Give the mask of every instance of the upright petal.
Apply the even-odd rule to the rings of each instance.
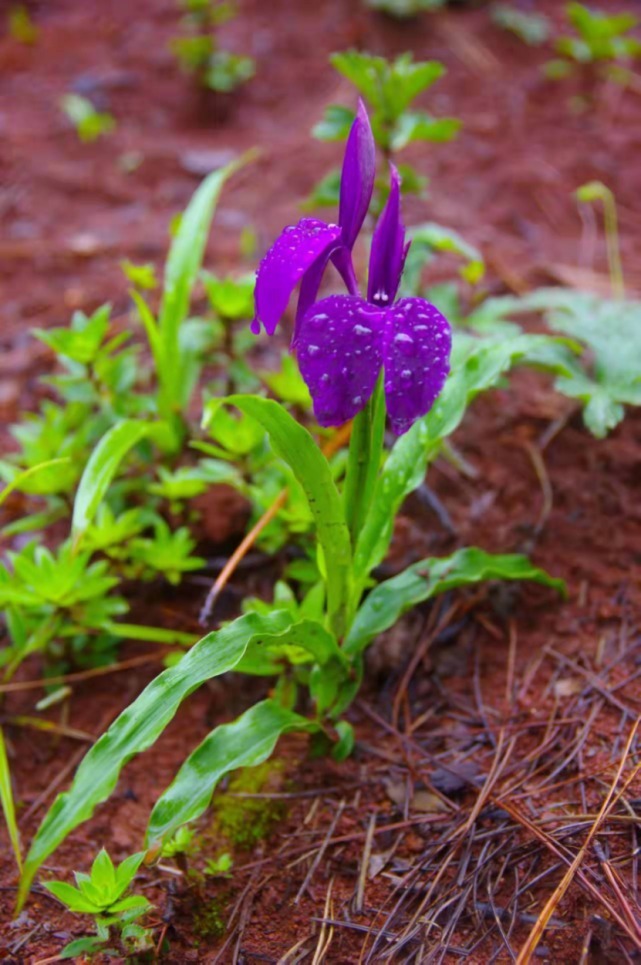
[[[303,319],[297,341],[297,354],[300,370],[312,396],[316,418],[321,426],[341,425],[359,412],[371,396],[382,364],[383,326],[383,313],[362,299],[352,295],[338,295],[326,298],[313,305]]]
[[[339,223],[342,227],[344,244],[351,250],[361,228],[369,207],[374,186],[376,163],[375,145],[369,119],[363,101],[359,100],[358,109],[347,140],[341,176],[339,211]]]
[[[429,411],[442,389],[449,371],[449,361],[451,349],[451,329],[445,317],[432,305],[420,298],[405,298],[386,310],[384,321],[384,381],[387,410],[393,432],[398,436],[407,431],[415,421]]]
[[[261,261],[257,274],[255,290],[256,319],[252,329],[257,333],[261,321],[269,335],[273,335],[276,327],[285,311],[292,292],[305,273],[321,258],[338,244],[342,230],[336,225],[330,225],[315,219],[303,219],[295,226],[290,226],[285,229]]]
[[[383,306],[391,305],[397,293],[407,252],[405,245],[405,229],[401,219],[400,204],[400,177],[396,168],[390,164],[391,189],[386,205],[377,222],[373,235],[370,255],[368,285],[368,300]]]

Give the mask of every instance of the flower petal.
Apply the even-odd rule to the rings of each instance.
[[[341,235],[341,229],[336,225],[330,225],[315,219],[302,219],[297,225],[286,227],[262,260],[257,273],[255,293],[256,320],[251,329],[257,333],[261,321],[268,334],[273,335],[276,327],[285,311],[292,292],[307,270],[335,246]]]
[[[297,354],[300,370],[312,396],[316,418],[322,427],[341,425],[359,412],[371,396],[382,364],[383,326],[383,313],[362,299],[352,295],[338,295],[326,298],[313,305],[302,321],[297,341]]]
[[[368,116],[363,102],[359,99],[358,109],[347,140],[341,176],[339,211],[339,223],[343,230],[344,244],[351,250],[359,233],[368,210],[374,186],[376,163],[376,156],[374,140]]]
[[[397,293],[407,252],[405,244],[405,229],[401,219],[400,204],[400,177],[396,168],[390,164],[391,189],[387,202],[377,222],[373,235],[370,256],[368,282],[368,300],[384,307],[392,304]]]
[[[405,298],[385,311],[384,361],[385,371],[384,380],[387,410],[393,432],[398,436],[407,431],[415,421],[429,411],[442,389],[449,371],[449,362],[451,347],[451,329],[445,317],[432,305],[420,298]]]

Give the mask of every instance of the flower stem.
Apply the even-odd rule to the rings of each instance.
[[[350,443],[347,468],[343,494],[347,523],[354,548],[369,510],[382,455],[385,420],[385,405],[382,387],[382,378],[380,375],[374,391],[365,407],[354,419]]]
[[[625,287],[620,248],[616,202],[613,191],[600,181],[594,181],[581,186],[575,193],[580,202],[589,203],[599,200],[603,205],[605,235],[610,278],[613,296],[622,300],[625,296]]]

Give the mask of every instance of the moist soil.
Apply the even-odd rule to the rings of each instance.
[[[541,376],[518,372],[511,384],[476,401],[454,441],[466,471],[440,460],[430,471],[428,490],[410,499],[401,514],[386,572],[463,545],[529,553],[537,564],[568,581],[567,601],[540,587],[502,587],[449,595],[409,616],[372,648],[364,693],[349,714],[358,738],[354,755],[342,764],[311,756],[304,739],[285,739],[259,786],[234,783],[223,798],[240,809],[230,826],[217,805],[198,827],[197,849],[187,860],[144,869],[138,883],[155,907],[150,919],[161,962],[511,962],[579,851],[623,761],[619,789],[639,759],[635,725],[641,705],[641,418],[634,411],[606,441],[590,438],[573,406]],[[569,80],[551,86],[540,73],[549,51],[530,48],[491,24],[485,5],[467,5],[401,24],[369,11],[354,0],[242,1],[240,16],[221,30],[224,43],[257,59],[257,77],[228,103],[204,99],[177,69],[168,47],[179,20],[174,0],[80,2],[28,3],[40,37],[32,48],[0,36],[0,280],[0,416],[5,426],[38,403],[37,379],[53,364],[47,349],[30,337],[31,328],[65,323],[72,311],[111,302],[116,319],[130,311],[120,260],[164,262],[170,218],[183,208],[201,176],[255,144],[262,154],[224,189],[206,261],[220,273],[253,267],[243,254],[243,229],[255,227],[259,253],[282,226],[298,217],[300,200],[339,157],[339,147],[313,142],[308,131],[328,103],[352,96],[328,64],[329,53],[352,45],[389,56],[406,50],[445,62],[448,72],[428,100],[434,114],[461,116],[464,130],[456,142],[406,152],[433,186],[426,199],[408,204],[406,223],[432,220],[455,228],[482,250],[489,268],[485,288],[495,294],[557,282],[607,291],[606,252],[572,200],[575,187],[595,177],[613,187],[619,206],[623,255],[630,292],[641,289],[635,256],[641,247],[638,91]],[[159,650],[130,643],[111,672],[75,681],[64,710],[34,711],[41,688],[8,693],[2,708],[23,842],[27,842],[88,746],[159,670]],[[553,913],[536,953],[543,962],[615,962],[638,960],[641,938],[637,859],[641,782],[634,777],[609,812]],[[118,860],[140,847],[149,810],[188,752],[218,723],[232,718],[265,692],[233,678],[204,687],[189,699],[154,749],[128,764],[112,798],[45,863],[43,879],[86,869],[102,844]],[[0,962],[53,962],[65,943],[88,928],[37,885],[22,915],[12,920],[17,873],[5,837],[0,858]],[[210,573],[170,591],[155,585],[134,603],[134,617],[194,631]],[[240,540],[246,516],[224,491],[207,501],[204,524],[211,569]],[[95,144],[81,145],[57,105],[69,90],[85,94],[117,118],[117,131]],[[275,570],[260,563],[236,574],[217,616],[232,615],[247,592],[269,594]],[[6,722],[20,716],[40,717],[74,730],[69,738]],[[226,851],[234,857],[232,877],[203,876],[205,861]],[[561,3],[523,3],[561,22]],[[17,682],[37,680],[43,670],[35,659],[21,669]],[[578,113],[576,96],[588,92],[591,105]]]

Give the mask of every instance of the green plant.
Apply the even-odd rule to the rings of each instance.
[[[70,942],[59,955],[59,959],[69,959],[87,955],[104,954],[116,956],[124,952],[127,956],[150,949],[152,945],[152,934],[138,921],[152,908],[150,903],[144,896],[128,894],[134,878],[144,858],[144,853],[135,854],[127,858],[115,868],[107,852],[103,848],[94,860],[89,874],[75,872],[76,886],[60,881],[44,881],[44,887],[72,912],[93,916],[96,936],[86,937]]]
[[[218,726],[193,750],[152,809],[145,839],[150,861],[182,827],[203,815],[220,780],[235,769],[260,765],[271,756],[281,735],[294,731],[311,734],[316,748],[324,747],[340,760],[351,752],[355,734],[344,716],[363,682],[365,650],[377,635],[392,627],[404,612],[444,592],[490,580],[530,580],[562,592],[565,586],[518,554],[491,555],[478,548],[462,548],[447,557],[422,559],[380,584],[374,574],[388,552],[396,517],[406,497],[423,483],[427,469],[459,425],[472,398],[495,385],[512,366],[522,361],[571,378],[575,346],[569,340],[547,335],[458,333],[453,346],[449,379],[450,327],[435,308],[420,297],[397,298],[405,248],[397,176],[392,172],[392,191],[374,235],[367,301],[358,295],[350,250],[369,206],[374,176],[367,118],[362,111],[356,123],[357,138],[348,142],[345,181],[349,194],[338,226],[315,221],[286,229],[262,262],[256,286],[257,321],[273,332],[286,308],[287,296],[300,278],[309,297],[309,271],[316,285],[295,336],[300,369],[313,398],[316,416],[323,426],[336,425],[355,415],[349,450],[342,460],[326,459],[310,431],[277,401],[246,393],[207,401],[207,423],[237,448],[242,435],[250,459],[257,458],[252,436],[257,424],[269,442],[270,460],[278,465],[307,511],[306,558],[288,570],[288,579],[300,585],[300,591],[279,582],[271,605],[251,600],[242,616],[207,635],[152,682],[106,731],[84,758],[68,791],[58,796],[38,830],[24,864],[19,901],[23,902],[37,869],[68,834],[112,793],[125,762],[153,745],[187,697],[210,678],[232,671],[273,679],[272,695],[246,710],[235,720]],[[338,259],[351,294],[314,301],[320,280],[314,260],[322,243]],[[109,473],[101,475],[102,453],[89,477],[100,490],[108,484]],[[386,407],[397,439],[388,445],[385,434]],[[79,503],[94,508],[91,488]],[[226,412],[229,406],[242,413],[238,422]],[[415,368],[408,344],[421,362]],[[89,524],[89,512],[77,513]],[[284,245],[288,259],[278,257]],[[427,235],[435,243],[444,237]]]
[[[578,2],[571,2],[565,8],[567,17],[576,34],[558,37],[554,46],[561,59],[550,61],[545,67],[546,76],[555,79],[566,76],[579,68],[588,69],[594,77],[601,75],[625,84],[627,80],[629,63],[641,57],[641,41],[629,34],[638,25],[638,18],[630,13],[608,13],[592,9]]]
[[[17,4],[10,7],[8,15],[8,28],[10,36],[21,43],[27,45],[33,45],[38,42],[39,32],[31,17],[27,8],[22,4]]]
[[[74,127],[79,139],[83,142],[92,142],[113,132],[116,126],[115,120],[110,113],[98,111],[89,99],[77,94],[70,93],[63,96],[60,103],[63,111]]]
[[[188,408],[206,353],[223,339],[214,320],[188,319],[191,295],[199,273],[208,229],[220,189],[230,170],[223,170],[206,179],[184,214],[169,253],[158,320],[137,290],[131,292],[142,318],[153,363],[149,364],[130,330],[113,326],[108,305],[91,314],[75,313],[69,326],[36,331],[35,335],[54,352],[61,370],[43,380],[59,401],[45,400],[37,413],[28,414],[11,430],[20,448],[0,461],[0,476],[8,485],[0,497],[2,503],[11,491],[21,490],[38,508],[3,527],[4,538],[31,531],[37,533],[55,521],[71,516],[71,535],[53,551],[37,545],[37,539],[17,552],[7,552],[5,565],[0,565],[0,604],[8,629],[8,645],[0,648],[0,663],[9,677],[23,659],[33,653],[43,653],[48,666],[66,670],[72,664],[113,659],[117,641],[131,632],[143,639],[160,640],[157,630],[115,622],[128,610],[127,600],[113,592],[122,579],[145,580],[160,577],[176,584],[184,574],[205,564],[194,552],[195,542],[184,523],[192,520],[186,508],[190,500],[215,482],[235,481],[239,475],[230,463],[205,457],[181,466],[175,460],[187,453]],[[130,281],[148,288],[149,273],[132,275],[128,265]],[[180,644],[193,638],[178,634],[172,640]],[[161,634],[162,642],[171,643],[173,634]]]
[[[567,373],[560,373],[555,383],[556,390],[584,404],[583,417],[588,430],[601,439],[624,418],[624,405],[641,406],[641,302],[602,298],[591,293],[552,288],[538,290],[521,297],[507,297],[488,300],[468,319],[471,325],[484,328],[523,313],[542,312],[550,328],[573,339],[585,348],[584,360],[569,361]]]
[[[227,0],[179,0],[184,13],[183,22],[184,35],[172,40],[172,49],[183,70],[196,78],[200,86],[217,92],[230,93],[254,76],[255,64],[251,57],[235,54],[220,48],[216,32],[223,23],[235,16],[235,5]]]
[[[396,161],[398,153],[413,142],[442,143],[454,139],[460,128],[460,120],[453,118],[437,118],[422,110],[412,109],[413,101],[442,77],[445,72],[443,65],[435,61],[414,62],[411,53],[402,54],[393,61],[353,50],[334,54],[330,59],[335,69],[352,83],[371,108],[371,123],[375,142],[385,162]],[[330,105],[326,110],[324,118],[313,128],[312,134],[322,141],[340,141],[346,138],[355,116],[352,110],[341,105]],[[308,202],[310,207],[337,204],[340,173],[332,170],[316,187]],[[398,168],[402,178],[403,193],[422,193],[427,181],[409,164],[399,164]],[[377,185],[374,208],[380,210],[387,195],[387,170],[384,170]]]
[[[551,32],[551,25],[549,19],[543,14],[524,12],[506,3],[493,3],[490,12],[493,23],[514,34],[529,46],[538,46],[543,44],[549,39]]]
[[[415,16],[422,12],[436,10],[446,5],[447,0],[365,0],[367,6],[373,9],[382,11],[397,18],[401,19]]]

